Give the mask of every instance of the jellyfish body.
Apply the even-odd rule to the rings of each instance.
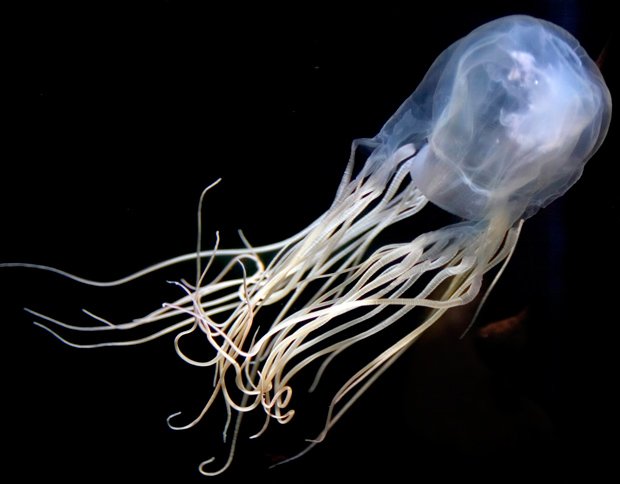
[[[177,354],[190,364],[214,369],[215,376],[210,398],[198,417],[176,426],[177,413],[168,418],[170,427],[182,429],[196,425],[220,399],[228,410],[227,430],[236,413],[229,459],[215,471],[208,470],[211,459],[200,465],[201,472],[211,476],[230,466],[242,414],[262,408],[266,422],[256,435],[262,433],[271,421],[286,423],[294,417],[293,400],[294,377],[312,362],[320,362],[312,389],[335,357],[351,346],[390,327],[415,308],[428,308],[422,321],[392,345],[380,351],[347,380],[334,397],[317,443],[376,378],[450,308],[472,302],[480,291],[484,274],[507,261],[516,244],[522,220],[564,193],[580,177],[584,165],[602,143],[611,118],[611,97],[598,69],[571,34],[546,21],[524,16],[510,16],[485,24],[442,52],[419,86],[373,138],[354,141],[351,158],[330,209],[306,229],[286,240],[266,247],[253,247],[244,239],[243,249],[200,251],[165,262],[118,281],[99,283],[69,276],[92,285],[119,285],[165,266],[196,258],[196,284],[178,283],[184,294],[181,298],[129,323],[116,324],[97,318],[102,324],[88,327],[67,324],[35,312],[41,326],[72,346],[85,347],[138,344],[172,333]],[[385,228],[419,212],[429,201],[464,221],[413,237],[409,243],[387,244],[371,253],[369,246]],[[80,344],[66,338],[61,332],[92,332],[103,335],[110,331],[152,328],[149,334],[136,339]],[[183,353],[183,339],[193,334],[203,337],[209,355],[201,362]],[[227,257],[229,262],[214,278],[210,275],[215,257]],[[356,152],[361,145],[371,153],[356,174]],[[280,303],[277,315],[262,320],[263,308]],[[161,329],[162,320],[170,323]]]
[[[444,209],[469,220],[481,220],[497,208],[511,210],[510,221],[531,215],[560,196],[580,177],[585,163],[603,141],[610,120],[611,108],[610,95],[596,66],[576,40],[566,31],[551,23],[525,16],[510,16],[485,24],[451,46],[439,56],[418,88],[386,124],[377,137],[381,147],[377,153],[379,159],[409,143],[421,150],[411,167],[411,175],[415,183],[427,198]]]

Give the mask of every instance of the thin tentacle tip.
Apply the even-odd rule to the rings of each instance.
[[[216,457],[212,457],[202,462],[198,467],[198,469],[201,474],[205,476],[210,477],[216,476],[222,473],[228,468],[229,464],[228,462],[224,467],[223,467],[215,471],[208,471],[204,469],[206,466],[214,462]]]
[[[177,430],[178,428],[171,424],[170,421],[174,418],[180,415],[182,412],[178,411],[180,412],[176,412],[170,415],[166,418],[166,422],[170,429]]]

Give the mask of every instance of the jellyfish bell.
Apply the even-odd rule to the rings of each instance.
[[[416,307],[427,310],[421,320],[390,346],[380,349],[341,386],[332,399],[322,431],[307,450],[320,441],[357,399],[409,347],[449,309],[471,302],[480,292],[483,276],[496,267],[504,268],[517,243],[522,220],[564,193],[580,176],[584,165],[604,140],[611,117],[611,96],[596,66],[571,35],[551,23],[525,16],[511,16],[488,23],[455,43],[439,56],[415,92],[408,98],[374,138],[354,140],[351,157],[331,207],[305,229],[283,241],[255,248],[242,236],[243,248],[220,249],[218,237],[213,250],[202,250],[200,240],[196,251],[161,263],[116,281],[94,282],[52,268],[29,264],[3,264],[50,270],[85,284],[108,286],[125,284],[169,265],[196,260],[196,283],[178,282],[181,297],[127,323],[115,323],[86,312],[96,320],[96,325],[69,324],[31,310],[37,324],[73,347],[129,346],[174,334],[174,350],[186,363],[214,371],[208,400],[199,415],[179,423],[186,416],[176,413],[167,420],[171,428],[184,429],[198,425],[218,400],[228,411],[223,435],[232,427],[228,458],[217,469],[211,469],[213,458],[202,463],[199,470],[206,475],[217,475],[230,466],[243,414],[256,410],[264,412],[264,424],[254,435],[261,435],[272,421],[286,423],[294,418],[295,375],[315,362],[320,363],[311,389],[315,388],[332,361],[346,349],[391,327]],[[410,242],[386,244],[371,252],[371,244],[388,227],[421,211],[429,201],[464,220],[411,238]],[[192,335],[200,337],[206,352],[202,361],[183,353],[183,340]],[[362,146],[371,153],[356,173],[355,153]],[[228,258],[228,263],[214,275],[214,258]],[[102,339],[94,344],[75,341],[88,334]],[[121,341],[107,336],[119,329],[127,338]],[[276,315],[264,314],[265,306],[276,308]]]
[[[566,192],[579,178],[587,161],[602,143],[608,128],[611,112],[611,98],[597,66],[571,34],[550,22],[526,16],[518,15],[498,19],[479,27],[444,51],[432,65],[422,83],[377,135],[390,153],[409,143],[419,150],[411,166],[411,178],[427,199],[447,211],[468,220],[482,220],[498,209],[510,211],[509,222],[528,217]]]

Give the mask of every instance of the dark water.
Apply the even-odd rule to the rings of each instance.
[[[34,7],[14,43],[26,75],[27,95],[4,92],[20,109],[6,113],[8,125],[3,167],[1,260],[45,263],[93,278],[110,279],[195,248],[195,206],[201,189],[220,176],[224,182],[207,198],[205,231],[221,230],[223,246],[237,246],[236,229],[240,227],[254,245],[280,240],[305,226],[328,207],[343,170],[352,138],[372,136],[413,89],[435,57],[450,43],[486,21],[510,13],[528,13],[559,23],[577,36],[593,58],[597,58],[617,27],[604,2],[467,2],[467,6],[389,7],[381,3],[344,14],[314,5],[290,7],[188,6],[169,2]],[[267,472],[267,464],[302,449],[304,438],[314,437],[327,400],[305,403],[308,412],[295,429],[276,428],[262,440],[242,443],[233,470],[215,481],[229,482],[256,477],[271,483],[335,475],[355,480],[376,473],[412,481],[424,472],[503,477],[541,465],[553,475],[604,468],[613,451],[604,440],[619,429],[612,392],[615,382],[617,241],[610,230],[618,223],[617,129],[613,123],[605,145],[589,163],[581,180],[567,195],[527,223],[515,257],[482,315],[482,324],[501,320],[528,308],[528,319],[498,336],[481,340],[474,330],[463,342],[457,339],[466,314],[433,331],[384,376],[335,428],[324,444],[298,462]],[[48,274],[8,270],[1,272],[4,369],[4,471],[27,478],[88,482],[96,477],[116,482],[200,482],[195,465],[222,449],[218,442],[222,419],[211,419],[194,432],[171,432],[164,417],[178,410],[197,411],[209,395],[209,377],[178,362],[169,338],[141,348],[80,351],[64,347],[35,327],[21,310],[24,305],[72,321],[82,306],[117,320],[141,315],[173,293],[161,276],[126,290],[90,290]],[[614,97],[617,92],[617,47],[611,38],[602,69]]]

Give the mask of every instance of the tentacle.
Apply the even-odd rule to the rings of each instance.
[[[197,247],[193,257],[196,263],[195,283],[170,281],[184,294],[143,317],[127,323],[116,324],[85,310],[98,324],[91,327],[65,323],[32,311],[43,323],[36,323],[67,344],[77,347],[119,346],[139,344],[173,333],[174,350],[182,360],[193,366],[213,368],[213,390],[201,411],[185,425],[172,425],[179,412],[170,415],[166,421],[171,428],[179,430],[194,427],[207,415],[216,400],[223,401],[227,415],[222,434],[224,442],[234,417],[234,429],[226,462],[216,472],[206,469],[215,461],[211,459],[201,463],[200,470],[204,475],[214,475],[229,467],[234,455],[242,414],[261,408],[265,416],[264,424],[252,437],[263,434],[272,420],[285,424],[294,418],[293,397],[295,376],[315,360],[321,362],[309,391],[314,391],[330,363],[348,348],[389,328],[415,307],[431,309],[429,317],[405,337],[383,351],[347,380],[333,398],[323,430],[316,439],[321,440],[346,411],[397,357],[448,309],[471,300],[478,293],[483,273],[507,257],[501,240],[486,244],[488,226],[463,223],[419,236],[410,243],[385,245],[368,255],[370,245],[388,227],[417,213],[428,202],[408,178],[410,158],[394,160],[393,173],[386,179],[386,170],[375,172],[366,166],[355,178],[346,171],[334,202],[327,212],[305,230],[281,243],[254,248],[240,232],[244,249],[220,250],[220,237],[216,232],[214,249],[201,251],[203,201],[209,187],[202,192],[199,203]],[[69,332],[103,334],[112,331],[149,330],[146,336],[93,344],[79,344],[62,337],[56,329]],[[190,336],[203,336],[212,355],[202,360],[186,355],[182,348],[182,340]],[[189,255],[169,260],[117,281],[91,284],[102,286],[118,285],[171,265],[190,260]],[[260,330],[258,317],[262,307],[281,305],[273,319]],[[211,277],[215,259],[224,256],[230,259]],[[68,275],[73,279],[88,283],[94,282]],[[201,260],[208,257],[204,268]]]

